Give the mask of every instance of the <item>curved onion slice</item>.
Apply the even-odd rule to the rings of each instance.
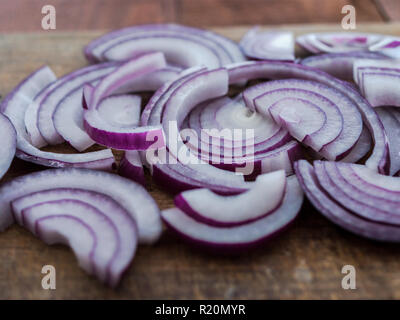
[[[120,175],[130,179],[141,184],[141,185],[145,186],[145,178],[144,173],[143,166],[139,152],[134,150],[132,151],[126,151],[123,156],[121,160],[119,165],[118,172]]]
[[[85,54],[89,61],[120,60],[126,60],[138,55],[149,52],[160,51],[164,53],[169,63],[183,67],[188,67],[202,65],[212,68],[218,67],[235,62],[244,61],[245,59],[237,44],[231,40],[210,31],[209,31],[173,24],[153,24],[149,25],[135,26],[111,32],[91,42],[85,49]]]
[[[355,61],[367,59],[374,59],[379,60],[388,58],[379,53],[361,51],[361,52],[332,53],[323,54],[319,55],[311,56],[301,60],[300,63],[307,66],[316,68],[326,72],[337,78],[344,80],[351,81],[353,80],[353,65]]]
[[[305,160],[301,160],[295,163],[295,171],[301,185],[307,197],[317,209],[319,211],[328,219],[334,223],[349,231],[364,237],[377,240],[399,242],[400,240],[400,228],[386,224],[382,224],[370,221],[357,216],[348,211],[338,204],[331,198],[327,195],[320,185],[314,171],[314,168]],[[377,175],[372,170],[368,170],[365,166],[362,166],[372,174]]]
[[[12,207],[15,219],[35,233],[35,226],[40,216],[68,215],[77,218],[82,218],[82,222],[86,222],[84,218],[86,214],[85,211],[77,215],[77,212],[84,203],[89,206],[88,211],[95,209],[102,220],[106,221],[110,224],[114,225],[117,232],[117,241],[119,244],[108,270],[110,278],[108,280],[112,286],[117,284],[122,274],[126,269],[133,258],[136,250],[137,240],[137,232],[135,222],[127,211],[115,201],[107,195],[81,189],[60,189],[45,190],[23,196],[12,201]],[[107,241],[105,234],[101,233],[100,237]],[[93,224],[85,223],[91,227]],[[77,202],[79,204],[74,211]],[[49,204],[48,208],[44,207]]]
[[[328,33],[310,33],[302,35],[296,38],[296,42],[305,49],[313,53],[334,52],[338,53],[356,51],[367,51],[371,45],[373,45],[385,37],[384,35],[368,33],[342,32],[332,33],[326,32]]]
[[[115,69],[116,65],[111,63],[107,63],[88,67],[72,72],[57,80],[55,84],[51,85],[48,92],[46,92],[37,107],[37,127],[40,133],[47,143],[54,145],[64,142],[64,140],[58,133],[54,125],[52,118],[54,112],[58,105],[64,101],[65,99],[76,91],[80,91],[85,83],[98,80],[108,74]],[[36,134],[34,130],[31,134]],[[72,103],[76,103],[76,101],[71,101]],[[35,118],[33,114],[31,118]]]
[[[183,142],[178,132],[181,127],[183,122],[186,117],[194,107],[205,100],[225,95],[228,89],[228,75],[225,69],[216,69],[199,73],[182,84],[172,93],[165,105],[162,116],[162,124],[166,137],[167,147],[170,155],[180,162],[185,164],[188,172],[192,178],[199,177],[208,177],[211,185],[220,181],[225,184],[243,184],[243,177],[227,171],[221,170],[207,164],[191,153],[189,149]],[[175,141],[171,145],[170,141]]]
[[[254,27],[247,32],[240,41],[240,46],[247,57],[262,60],[286,60],[291,61],[295,60],[294,49],[294,40],[293,33],[285,31],[281,31],[277,30],[273,31],[263,31],[258,27]]]
[[[347,156],[342,159],[341,158],[341,162],[355,163],[359,161],[368,155],[368,154],[372,148],[373,145],[371,135],[368,130],[364,125],[359,139],[352,150],[350,152]]]
[[[364,192],[355,189],[349,186],[331,170],[335,170],[334,163],[314,161],[314,167],[315,173],[320,184],[327,194],[331,196],[337,202],[345,208],[366,219],[377,222],[390,224],[399,225],[400,221],[400,208],[399,203],[392,203],[386,200],[380,200],[376,197],[367,196]]]
[[[390,158],[390,175],[395,175],[400,169],[400,145],[399,141],[400,133],[400,122],[398,118],[391,112],[389,108],[384,107],[380,107],[375,109],[376,110],[385,128],[388,138],[389,142]]]
[[[79,167],[110,170],[114,161],[114,157],[110,149],[80,154],[62,154],[42,151],[31,145],[25,129],[24,118],[26,109],[38,93],[52,83],[56,79],[54,74],[49,67],[45,66],[32,73],[15,88],[3,101],[0,108],[3,113],[8,117],[13,124],[17,132],[17,147],[16,156],[21,159],[27,161],[50,167]]]
[[[8,170],[14,157],[16,149],[17,134],[15,129],[12,123],[7,117],[0,113],[0,134],[2,143],[2,147],[0,153],[0,180]]]
[[[362,72],[361,79],[361,83],[362,91],[367,99],[373,107],[382,106],[395,106],[400,107],[400,94],[398,89],[400,85],[400,68],[397,73],[381,71],[382,72]]]
[[[141,243],[151,243],[157,240],[160,235],[162,230],[158,207],[153,199],[143,187],[138,184],[114,174],[93,170],[78,169],[68,168],[69,169],[48,170],[30,174],[15,179],[3,185],[0,189],[0,230],[3,230],[13,222],[11,211],[10,202],[22,196],[32,193],[50,189],[63,188],[77,188],[106,194],[125,208],[138,224],[139,234],[139,239]]]
[[[193,218],[208,225],[221,226],[233,226],[240,225],[262,218],[277,209],[281,203],[285,194],[286,182],[285,171],[282,170],[258,176],[256,181],[251,188],[247,191],[238,195],[230,196],[224,196],[218,195],[207,189],[198,189],[186,191],[178,195],[174,200],[176,207],[180,209]]]
[[[190,242],[215,249],[229,249],[236,250],[245,249],[263,243],[276,235],[290,225],[298,215],[303,201],[303,194],[296,178],[290,176],[287,180],[287,190],[281,205],[275,210],[267,216],[257,220],[240,226],[232,227],[216,227],[197,221],[177,208],[173,208],[162,211],[162,218],[166,225],[184,239]]]
[[[118,102],[115,98],[110,104],[102,105],[102,101],[109,96],[122,87],[129,85],[139,77],[152,72],[165,66],[164,56],[160,53],[150,53],[131,60],[121,66],[97,84],[92,93],[90,98],[84,97],[88,108],[84,110],[84,127],[89,136],[98,143],[104,145],[117,149],[128,150],[145,150],[151,147],[154,143],[154,139],[148,139],[150,135],[155,136],[158,140],[163,139],[163,133],[161,127],[138,127],[139,116],[132,115],[130,119],[135,119],[136,125],[130,123],[122,122],[123,119],[128,119],[122,114],[120,115],[121,119],[117,121],[110,119],[110,112],[102,112],[102,110],[111,110],[114,103],[116,104],[123,103],[120,107],[125,108],[125,104],[132,104],[132,102],[124,101],[128,98],[119,98]],[[116,114],[119,113],[116,109]]]
[[[400,57],[400,38],[398,37],[386,36],[380,41],[374,44],[369,47],[369,50],[381,53],[389,57],[399,59]]]
[[[96,244],[96,236],[91,227],[78,218],[75,218],[71,216],[51,215],[37,220],[34,232],[41,240],[50,245],[57,244],[64,244],[70,247],[74,253],[78,261],[79,266],[89,274],[93,274],[93,266],[92,257],[94,254],[97,247]]]
[[[115,225],[107,216],[97,209],[83,202],[75,200],[59,200],[57,201],[51,201],[37,204],[27,208],[22,211],[22,216],[24,224],[32,233],[35,233],[36,224],[40,219],[48,217],[67,216],[80,220],[93,231],[96,241],[96,246],[91,257],[93,265],[93,271],[99,278],[103,282],[107,282],[107,275],[109,266],[116,258],[119,248],[120,243],[119,239],[119,235]],[[40,230],[42,235],[48,232],[43,226]]]
[[[248,88],[243,94],[246,102],[251,106],[255,106],[256,110],[267,116],[271,116],[271,107],[276,103],[284,98],[295,98],[310,102],[319,107],[326,117],[320,119],[325,123],[321,123],[320,130],[315,135],[315,137],[304,137],[309,140],[300,140],[328,159],[339,160],[351,150],[359,138],[362,130],[362,119],[356,105],[346,96],[340,92],[330,87],[320,83],[311,81],[292,79],[286,79],[267,82]],[[286,107],[295,109],[299,107],[298,116],[306,116],[308,112],[304,111],[304,103],[296,103],[292,100],[291,105]],[[295,130],[297,124],[293,123],[289,132]],[[299,125],[301,130],[301,122]]]
[[[389,158],[388,141],[382,124],[377,114],[369,104],[352,86],[321,71],[297,64],[280,62],[260,61],[256,62],[249,62],[228,66],[229,78],[231,84],[239,83],[248,80],[262,78],[276,79],[289,78],[296,78],[320,82],[339,91],[350,99],[357,107],[363,118],[364,123],[370,132],[374,142],[374,147],[370,156],[366,162],[368,167],[381,173],[388,173],[389,169]]]

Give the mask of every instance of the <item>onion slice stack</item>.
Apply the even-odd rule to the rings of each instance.
[[[8,170],[14,157],[16,150],[17,133],[12,123],[7,117],[0,113],[0,135],[2,138],[2,147],[0,153],[0,180]]]
[[[296,174],[308,198],[319,211],[330,220],[349,231],[365,237],[377,240],[399,242],[400,238],[399,217],[399,200],[400,185],[397,178],[381,175],[369,169],[363,165],[323,161],[314,161],[314,167],[304,160],[295,163]]]
[[[297,216],[300,210],[303,200],[303,194],[299,184],[296,178],[293,176],[287,179],[287,185],[282,202],[278,207],[267,215],[262,215],[256,220],[235,226],[225,227],[217,226],[197,220],[178,208],[173,208],[162,211],[162,218],[168,227],[188,242],[208,248],[234,251],[242,250],[263,243],[279,233],[289,226]],[[231,216],[231,201],[225,201],[226,207],[223,209],[227,216]],[[260,204],[264,199],[267,203],[271,198],[265,196],[259,199]],[[215,196],[216,201],[222,203],[224,202]],[[240,197],[247,196],[237,195]],[[252,193],[252,191],[247,192]]]
[[[88,60],[93,62],[102,61],[119,61],[127,60],[144,53],[159,51],[165,54],[168,63],[185,68],[202,65],[212,68],[216,68],[228,64],[236,62],[244,61],[245,59],[238,45],[233,41],[210,31],[173,24],[152,24],[130,27],[114,31],[94,40],[85,48],[84,53]]]
[[[352,102],[357,108],[362,117],[364,124],[368,129],[374,142],[374,147],[370,156],[366,161],[366,165],[373,170],[386,174],[389,170],[389,154],[387,137],[382,124],[377,114],[369,104],[354,87],[349,84],[337,79],[322,71],[297,64],[281,62],[261,61],[249,62],[228,66],[229,78],[230,83],[234,84],[253,79],[275,79],[294,78],[318,82],[331,88],[330,92],[340,92],[340,94],[346,96],[346,100]]]
[[[280,170],[258,176],[256,181],[249,190],[239,195],[229,196],[224,196],[218,195],[207,189],[198,189],[186,191],[178,195],[174,200],[176,207],[180,209],[193,218],[206,224],[224,227],[241,225],[256,220],[273,212],[282,203],[286,188],[286,176],[284,170]],[[251,206],[247,205],[251,202]]]
[[[25,113],[29,105],[40,92],[50,86],[56,79],[54,74],[49,67],[45,66],[34,72],[25,79],[10,93],[6,97],[2,102],[0,109],[10,120],[13,124],[17,132],[17,147],[16,156],[23,160],[50,167],[80,167],[97,169],[110,170],[114,162],[114,158],[111,150],[104,150],[79,154],[65,154],[42,151],[32,145],[25,126]]]
[[[280,60],[293,61],[295,60],[294,39],[292,32],[282,31],[277,30],[273,31],[263,31],[258,27],[254,27],[247,32],[240,41],[240,46],[247,57],[250,58],[262,60]]]
[[[383,61],[368,60],[362,60],[360,61],[356,61],[354,65],[354,80],[358,85],[362,93],[373,107],[382,106],[395,106],[400,107],[400,94],[398,89],[400,85],[400,61],[382,60]]]
[[[92,90],[87,89],[83,92],[90,94],[90,97],[84,97],[84,106],[88,107],[84,111],[84,126],[86,131],[93,140],[100,144],[117,149],[126,150],[145,150],[151,147],[154,141],[147,138],[151,135],[155,136],[159,139],[163,139],[163,133],[161,127],[138,127],[138,123],[139,117],[137,113],[132,115],[126,114],[125,110],[137,110],[140,105],[133,101],[129,101],[129,96],[114,98],[110,101],[104,99],[115,93],[120,87],[128,86],[139,77],[165,67],[165,61],[164,56],[160,53],[151,53],[133,59],[122,65],[99,82]],[[116,116],[112,117],[114,111]]]
[[[247,108],[242,98],[239,96],[234,99],[223,97],[207,101],[194,108],[185,121],[184,127],[188,126],[188,130],[182,130],[181,135],[193,153],[202,159],[219,168],[232,171],[240,171],[245,174],[247,179],[251,179],[261,173],[265,173],[273,170],[284,169],[288,175],[292,173],[292,162],[302,157],[300,144],[294,143],[288,132],[273,121]],[[279,157],[280,162],[276,161]]]
[[[291,134],[295,138],[319,153],[324,157],[331,160],[339,160],[349,153],[358,140],[362,130],[362,119],[357,107],[354,102],[338,90],[318,82],[292,79],[265,82],[249,88],[242,93],[248,106],[268,117],[272,117],[277,123],[285,127]]]
[[[103,282],[115,287],[132,260],[136,250],[138,237],[136,223],[128,211],[107,195],[82,189],[64,188],[45,190],[27,194],[12,201],[12,207],[15,217],[19,224],[25,227],[49,244],[62,243],[69,244],[76,256],[81,267],[87,272],[95,275]]]
[[[19,177],[3,185],[0,189],[0,230],[3,230],[13,223],[13,218],[10,203],[16,199],[25,195],[46,190],[63,188],[72,189],[80,189],[104,194],[110,197],[122,206],[137,223],[139,234],[139,241],[142,243],[154,243],[159,237],[162,230],[158,206],[150,195],[141,185],[114,174],[95,170],[91,170],[70,168],[65,169],[47,170],[38,172]],[[47,202],[47,196],[42,197],[43,202]],[[18,212],[15,216],[19,222]]]

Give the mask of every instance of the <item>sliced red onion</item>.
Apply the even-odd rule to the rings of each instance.
[[[284,60],[291,61],[295,60],[294,40],[293,33],[291,32],[277,30],[271,31],[263,31],[258,27],[254,27],[248,31],[240,41],[240,46],[247,57],[262,60]]]
[[[81,152],[95,144],[95,140],[91,139],[84,129],[83,120],[83,112],[81,103],[82,99],[82,90],[76,90],[75,92],[67,96],[56,108],[53,114],[52,120],[55,128],[59,135],[63,137],[64,140],[77,150]],[[87,91],[90,86],[86,84],[83,89]]]
[[[400,107],[400,94],[398,89],[400,85],[400,67],[396,72],[392,72],[380,71],[372,72],[362,71],[360,78],[360,86],[361,90],[366,98],[370,103],[373,107],[382,106],[395,106]]]
[[[365,124],[370,132],[375,144],[372,153],[366,162],[368,167],[381,173],[388,173],[389,168],[389,154],[387,137],[382,124],[377,114],[365,99],[350,85],[327,74],[319,70],[296,64],[291,63],[264,61],[248,62],[240,64],[236,64],[228,67],[229,76],[229,80],[231,84],[239,83],[248,80],[262,78],[276,79],[289,78],[296,78],[320,82],[337,90],[351,99],[357,107],[363,118]]]
[[[121,206],[113,199],[106,195],[82,189],[52,189],[29,194],[16,199],[11,203],[15,218],[20,224],[24,225],[34,233],[38,234],[35,229],[39,220],[54,216],[65,215],[69,217],[77,218],[93,229],[93,225],[86,220],[86,216],[94,211],[96,220],[100,219],[107,224],[106,230],[110,226],[116,231],[117,237],[118,247],[115,251],[111,260],[106,266],[108,271],[103,271],[101,278],[105,281],[107,275],[109,284],[114,286],[118,283],[123,272],[127,269],[135,254],[137,242],[137,234],[136,225],[129,212]],[[111,241],[106,236],[106,232],[102,232],[95,237],[99,246],[101,241]],[[41,230],[47,230],[42,225]],[[81,208],[84,212],[79,212]]]
[[[357,51],[368,51],[369,47],[377,43],[385,37],[385,35],[375,34],[371,33],[339,32],[334,33],[328,32],[326,33],[309,33],[297,37],[296,42],[305,49],[313,53],[322,53],[327,52],[331,53],[335,52],[337,53]]]
[[[373,146],[371,135],[368,130],[364,125],[359,139],[356,144],[353,148],[348,155],[341,159],[341,162],[355,163],[359,161],[368,155]]]
[[[70,216],[50,215],[39,219],[36,223],[35,230],[34,232],[41,240],[50,245],[57,244],[64,244],[70,247],[74,253],[78,261],[79,266],[89,274],[93,274],[94,268],[92,258],[94,255],[96,250],[102,249],[97,246],[97,242],[96,235],[92,228],[80,219]]]
[[[14,157],[16,150],[17,133],[12,123],[7,117],[0,113],[0,134],[2,143],[2,147],[0,153],[0,180],[8,170]]]
[[[296,174],[307,197],[317,209],[319,211],[329,220],[347,230],[354,233],[367,238],[384,241],[400,242],[400,228],[386,224],[382,224],[366,220],[351,213],[335,202],[335,200],[329,197],[321,187],[314,172],[314,168],[305,160],[302,160],[295,163],[295,168]],[[367,170],[372,174],[378,175],[371,170]],[[367,169],[364,165],[363,167]]]
[[[203,149],[207,152],[215,149],[216,146],[224,146],[225,149],[234,149],[235,142],[242,147],[250,144],[254,144],[254,153],[256,154],[262,151],[268,151],[280,146],[289,141],[289,135],[286,131],[281,129],[273,120],[266,118],[257,113],[253,112],[247,108],[242,98],[239,96],[234,99],[223,97],[207,101],[197,106],[188,116],[188,127],[195,130],[200,140],[195,148]],[[228,129],[232,130],[239,129],[244,131],[248,129],[254,130],[254,139],[247,139],[244,135],[239,141],[233,137],[233,133],[231,132],[232,137],[221,137],[221,130]],[[189,141],[187,143],[190,147],[193,143]],[[213,142],[210,146],[210,140]],[[217,135],[213,134],[214,131]]]
[[[217,227],[199,222],[177,208],[173,208],[162,211],[162,218],[169,228],[176,232],[183,239],[193,243],[214,249],[233,250],[239,250],[248,248],[263,243],[288,227],[298,215],[303,201],[303,194],[296,178],[291,176],[287,180],[287,190],[281,206],[265,217],[243,225],[234,227]]]
[[[370,196],[366,196],[364,192],[357,190],[350,186],[333,172],[330,170],[335,170],[334,163],[315,161],[314,166],[315,173],[321,186],[329,196],[345,208],[366,219],[377,222],[390,224],[399,225],[400,221],[400,208],[399,203],[392,203],[386,200],[379,201],[379,198]]]
[[[33,233],[39,236],[57,231],[53,229],[48,230],[43,226],[39,226],[39,234],[35,231],[38,222],[45,218],[61,216],[62,217],[68,216],[74,219],[78,219],[84,224],[90,227],[96,240],[96,246],[93,253],[90,257],[92,261],[93,271],[102,282],[107,283],[107,275],[109,266],[113,261],[118,252],[120,243],[118,231],[113,223],[107,216],[97,209],[83,202],[75,200],[59,200],[57,201],[51,201],[37,204],[27,208],[22,211],[22,216],[25,226]]]
[[[389,142],[390,158],[390,175],[395,175],[400,169],[400,145],[399,141],[400,133],[400,122],[396,116],[392,114],[389,108],[384,107],[380,107],[375,109],[376,110],[385,128],[388,138]]]
[[[138,55],[149,52],[160,51],[164,53],[169,63],[183,67],[188,67],[202,65],[212,68],[219,67],[231,63],[245,60],[244,56],[236,43],[224,37],[213,32],[174,24],[154,24],[150,25],[135,26],[111,32],[91,42],[85,49],[85,54],[89,61],[120,60],[126,60]]]
[[[228,75],[225,69],[216,69],[199,73],[182,84],[172,93],[165,105],[162,116],[162,124],[166,137],[167,147],[170,155],[185,165],[188,169],[188,173],[193,178],[201,176],[205,176],[209,177],[210,181],[209,185],[217,184],[218,180],[230,186],[235,183],[239,184],[243,184],[243,177],[223,170],[218,169],[203,162],[190,152],[189,148],[184,144],[178,132],[185,118],[195,106],[207,99],[218,97],[226,94],[228,89]],[[171,145],[168,141],[176,141],[176,145]]]
[[[144,173],[143,166],[139,152],[134,150],[132,151],[126,151],[123,156],[119,165],[118,172],[120,175],[130,179],[141,184],[141,185],[145,186],[145,178]]]
[[[337,78],[348,81],[353,81],[353,65],[356,60],[372,59],[381,60],[387,58],[387,57],[379,53],[361,51],[361,52],[332,53],[331,53],[312,56],[302,59],[300,63],[307,66],[316,68],[326,72]]]
[[[294,99],[286,108],[301,109],[296,113],[300,116],[306,116],[308,112],[304,108],[305,104],[300,101],[307,101],[320,108],[320,111],[324,113],[325,117],[320,118],[320,131],[316,132],[315,137],[308,136],[304,136],[302,142],[311,147],[327,159],[339,160],[345,156],[353,147],[359,138],[362,130],[362,119],[357,107],[348,97],[333,88],[317,82],[311,81],[292,79],[286,80],[279,80],[267,82],[248,88],[243,94],[246,102],[251,106],[255,106],[256,110],[267,116],[271,116],[271,107],[284,98],[291,98],[300,99],[296,104]],[[303,130],[301,123],[297,124],[293,123],[288,130],[297,138],[302,138],[300,134],[295,134],[296,130]],[[315,119],[318,113],[314,114]]]
[[[165,68],[157,69],[150,73],[141,76],[133,80],[126,85],[121,87],[113,93],[116,94],[121,94],[126,93],[155,91],[159,89],[164,83],[170,82],[176,79],[182,71],[182,69],[178,67],[170,66],[166,66]]]
[[[158,207],[154,200],[142,186],[129,180],[114,174],[94,170],[76,169],[67,168],[69,169],[48,170],[34,173],[19,177],[3,185],[0,189],[0,210],[2,214],[0,217],[0,230],[3,230],[10,225],[13,221],[10,204],[14,200],[25,195],[45,190],[61,188],[78,189],[102,193],[110,197],[122,206],[134,218],[138,225],[139,235],[139,239],[141,243],[154,243],[159,237],[162,230]]]
[[[155,52],[153,53],[145,54],[131,60],[121,65],[106,77],[103,78],[95,87],[90,101],[86,100],[89,109],[96,108],[102,99],[113,94],[122,88],[125,88],[138,80],[138,79],[155,71],[166,67],[166,62],[163,54],[159,52]]]
[[[381,53],[389,57],[399,59],[400,57],[400,38],[398,37],[386,36],[380,41],[374,44],[369,47],[369,50]]]
[[[244,168],[253,166],[253,169],[251,173],[244,172],[244,174],[249,181],[261,174],[272,172],[278,170],[284,170],[288,176],[293,174],[293,163],[298,160],[303,158],[302,146],[296,141],[293,140],[283,145],[269,151],[262,152],[258,154],[240,157],[226,157],[222,154],[213,154],[206,156],[203,154],[194,153],[203,160],[218,168],[235,172],[240,171],[240,168]]]
[[[116,65],[108,63],[109,64],[103,64],[87,67],[68,74],[57,80],[56,84],[51,86],[48,92],[46,92],[38,105],[37,114],[37,127],[40,133],[47,143],[54,145],[64,142],[64,140],[58,133],[54,126],[52,119],[53,114],[58,105],[65,99],[76,91],[80,90],[85,83],[98,80],[108,74],[115,69]],[[36,134],[34,130],[31,135]],[[34,114],[30,116],[34,117]]]
[[[230,227],[245,224],[263,217],[271,213],[277,209],[281,203],[285,194],[286,184],[286,176],[285,171],[282,170],[258,176],[256,181],[248,191],[234,196],[221,196],[207,189],[198,189],[186,191],[178,195],[174,200],[176,207],[180,209],[193,218],[208,225],[221,226],[228,226]],[[253,205],[248,206],[249,202]]]
[[[17,147],[16,156],[23,160],[46,166],[55,167],[80,167],[97,169],[110,170],[114,162],[114,158],[111,150],[104,150],[80,154],[64,154],[42,151],[31,145],[30,141],[25,129],[24,117],[26,109],[33,100],[35,96],[56,80],[54,73],[46,66],[39,69],[30,75],[17,86],[3,101],[0,108],[3,113],[11,120],[17,132]]]

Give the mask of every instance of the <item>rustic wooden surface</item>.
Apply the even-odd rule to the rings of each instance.
[[[319,214],[306,202],[299,218],[292,228],[262,248],[236,257],[210,255],[193,249],[166,232],[157,244],[151,247],[142,246],[119,287],[115,290],[104,287],[95,279],[86,275],[78,266],[72,252],[64,246],[47,246],[22,228],[14,225],[0,235],[0,299],[91,299],[185,299],[244,299],[307,299],[400,298],[400,248],[395,245],[378,243],[359,238],[336,227]],[[35,34],[0,35],[0,94],[5,95],[25,76],[43,64],[49,64],[59,76],[86,64],[81,52],[82,47],[101,32],[62,33],[52,32],[43,32]],[[48,264],[55,265],[57,272],[57,290],[43,290],[41,286],[41,267]],[[357,271],[357,289],[345,291],[341,287],[341,267],[347,264],[354,265]],[[15,160],[10,171],[2,182],[22,174],[42,168],[19,160]],[[400,24],[385,25],[381,24],[359,26],[360,31],[390,32],[400,34]],[[173,206],[172,197],[151,185],[151,192],[162,209]],[[338,29],[324,24],[303,26],[281,26],[297,33]],[[247,29],[246,26],[214,29],[237,41]]]
[[[57,12],[57,27],[58,31],[75,30],[91,30],[117,28],[134,24],[161,22],[174,22],[206,27],[211,25],[216,26],[228,26],[242,24],[250,25],[255,24],[310,23],[338,23],[342,18],[341,10],[344,5],[349,4],[355,6],[358,22],[400,21],[400,0],[252,0],[83,0],[14,0],[10,1],[2,0],[0,4],[0,32],[21,32],[41,30],[42,6],[47,5],[53,5]]]

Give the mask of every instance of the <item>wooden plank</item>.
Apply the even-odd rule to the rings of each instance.
[[[294,0],[272,0],[268,1],[258,0],[250,0],[246,1],[238,0],[205,0],[201,1],[183,0],[178,0],[178,22],[185,24],[191,24],[197,26],[206,26],[211,25],[218,26],[244,24],[277,24],[300,23],[340,23],[343,17],[341,10],[344,5],[351,4],[356,8],[357,22],[367,22],[382,21],[382,18],[378,12],[376,7],[372,0],[355,0],[351,1],[345,0],[328,1],[312,0],[304,0],[300,1]]]
[[[400,1],[396,0],[375,0],[377,7],[379,11],[383,16],[386,21],[400,21]]]
[[[0,235],[0,299],[30,298],[43,299],[195,299],[207,298],[212,299],[279,299],[357,299],[381,299],[400,298],[400,249],[397,245],[375,243],[355,236],[337,228],[319,214],[306,202],[299,218],[289,230],[265,246],[241,256],[217,256],[194,250],[168,233],[164,234],[159,242],[151,247],[140,247],[137,256],[117,290],[106,288],[87,275],[79,268],[73,255],[66,247],[46,245],[18,226],[13,226]],[[86,64],[81,52],[83,45],[103,32],[40,33],[34,34],[0,35],[0,92],[4,95],[30,72],[45,63],[49,64],[59,76]],[[55,265],[57,272],[57,290],[48,291],[41,288],[41,267],[47,264]],[[341,267],[347,264],[355,265],[357,272],[357,290],[342,290],[341,285]],[[22,174],[42,169],[38,166],[15,159],[10,171],[2,182]],[[308,25],[304,26],[279,26],[289,30],[295,30],[297,34],[313,31],[331,31],[341,29],[336,25]],[[162,209],[173,206],[172,197],[154,185],[150,185],[150,191]],[[359,25],[359,31],[389,32],[400,35],[400,24],[379,25]],[[243,27],[213,29],[235,40],[239,39],[249,28]]]
[[[41,11],[42,6],[49,4],[55,6],[57,14],[57,27],[58,31],[73,30],[90,30],[114,28],[119,28],[135,24],[166,22],[175,22],[204,27],[211,25],[218,26],[244,24],[248,25],[259,24],[306,23],[340,23],[342,18],[341,9],[345,4],[353,4],[357,11],[357,22],[364,22],[383,21],[373,1],[374,0],[344,0],[330,1],[308,0],[246,0],[203,0],[199,1],[191,0],[89,0],[83,1],[79,0],[15,0],[11,1],[0,1],[0,32],[31,31],[40,31],[42,16]]]
[[[154,0],[150,1],[146,0],[84,0],[45,0],[13,0],[13,1],[0,1],[0,32],[21,31],[37,31],[42,30],[41,25],[42,15],[41,10],[44,5],[52,5],[56,8],[57,26],[57,30],[83,30],[113,28],[119,28],[136,24],[169,22],[175,20],[175,0]]]

